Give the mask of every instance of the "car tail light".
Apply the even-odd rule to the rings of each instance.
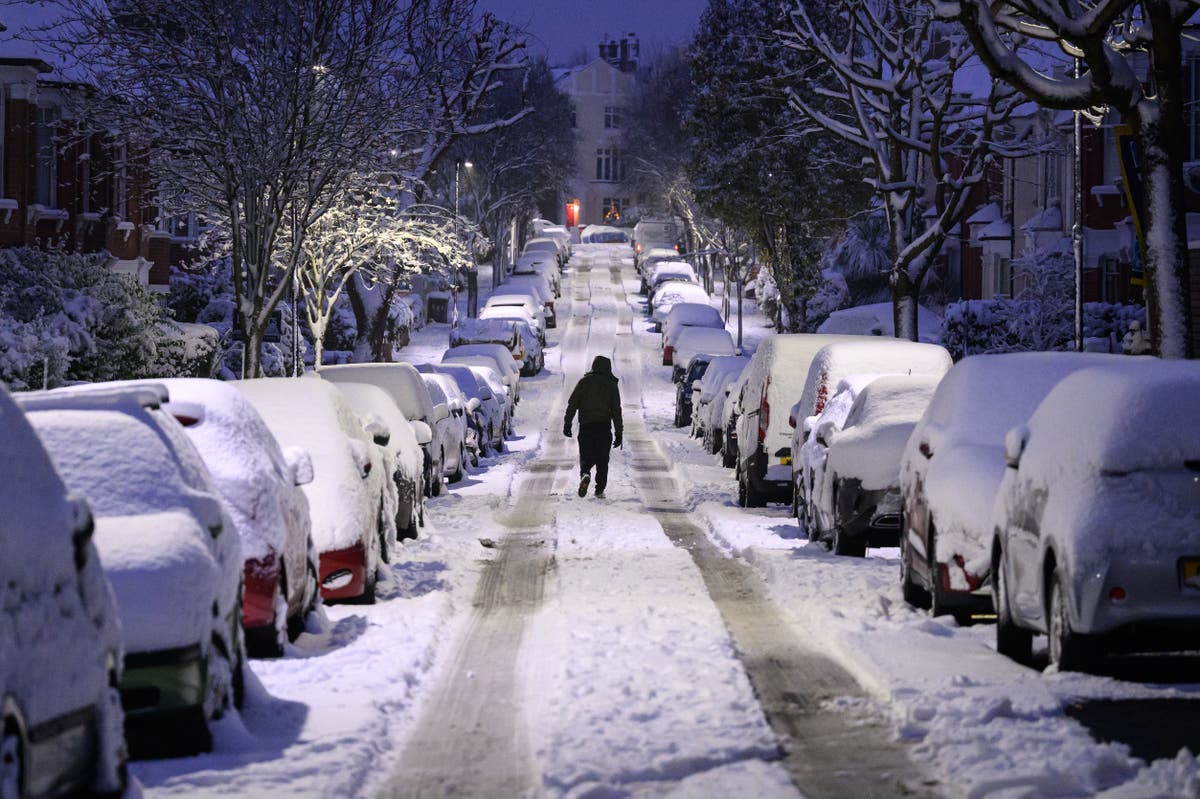
[[[761,397],[760,404],[758,422],[758,439],[759,443],[765,442],[770,420],[770,406],[768,396],[770,381],[769,377],[764,385]]]
[[[828,399],[828,390],[827,383],[828,373],[823,371],[819,379],[815,405],[813,412],[814,415],[819,415],[823,410]]]
[[[244,566],[243,626],[247,628],[261,627],[271,623],[275,616],[275,597],[279,581],[278,561],[273,553],[261,558],[251,558],[246,560]]]
[[[663,352],[663,361],[673,360],[673,355],[674,349],[672,345],[665,345]]]
[[[1109,600],[1115,603],[1120,603],[1125,601],[1127,597],[1125,589],[1119,586],[1115,586],[1109,590]]]
[[[921,441],[918,448],[921,455],[927,459],[931,458],[933,453],[931,447],[927,441]]]

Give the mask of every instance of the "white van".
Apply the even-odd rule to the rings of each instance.
[[[792,502],[792,429],[789,423],[789,410],[802,394],[810,366],[818,351],[826,345],[842,341],[864,341],[862,336],[807,334],[773,334],[762,341],[744,372],[745,382],[740,401],[741,413],[736,424],[738,455],[735,467],[738,484],[738,500],[741,507],[757,507],[769,502]]]

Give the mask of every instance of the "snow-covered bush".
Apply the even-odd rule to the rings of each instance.
[[[762,312],[768,319],[775,320],[778,315],[780,299],[780,293],[770,269],[761,264],[751,284],[753,288],[754,296]]]
[[[168,321],[159,325],[159,338],[157,344],[157,356],[152,369],[154,375],[162,377],[214,377],[217,373],[221,354],[220,335],[214,327],[204,324]]]
[[[806,323],[805,330],[814,331],[835,311],[845,307],[849,300],[850,294],[847,282],[844,276],[838,272],[831,270],[825,270],[822,274],[824,281],[816,293],[808,302],[806,308]]]
[[[1046,349],[1065,350],[1073,348],[1073,317],[1061,322],[1053,339],[1045,335],[1035,340],[1030,331],[1044,330],[1040,321],[1035,322],[1030,319],[1037,311],[1037,305],[1024,301],[998,298],[989,300],[970,300],[953,303],[947,306],[941,330],[941,342],[957,360],[969,355]],[[1145,307],[1137,305],[1118,305],[1106,303],[1086,303],[1084,307],[1084,338],[1109,338],[1111,332],[1119,342],[1133,320],[1145,322]],[[1055,346],[1034,346],[1052,340]]]
[[[19,247],[0,250],[0,380],[18,389],[60,385],[72,381],[98,381],[151,376],[154,372],[158,326],[166,317],[151,293],[132,279],[117,274],[107,267],[107,257]]]

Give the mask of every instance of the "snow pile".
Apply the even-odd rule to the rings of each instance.
[[[889,338],[895,338],[894,305],[890,302],[884,302],[832,311],[817,329],[816,333],[829,334],[844,334],[878,336]],[[940,331],[943,321],[938,315],[922,306],[918,305],[917,310],[918,333],[920,341],[936,343],[940,340]]]

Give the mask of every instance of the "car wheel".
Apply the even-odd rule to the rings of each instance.
[[[756,490],[747,472],[742,471],[742,480],[744,483],[744,491],[745,503],[744,507],[753,508],[761,507],[765,506],[765,500],[761,494]]]
[[[444,472],[444,451],[436,463],[435,462],[431,471],[431,476],[430,495],[434,497],[440,496],[443,490]]]
[[[464,476],[464,465],[466,458],[465,453],[461,448],[456,471],[449,476],[449,483],[456,483],[461,482]]]
[[[317,570],[310,560],[306,567],[304,601],[300,612],[287,620],[287,636],[290,641],[295,641],[305,630],[306,617],[315,608],[319,590]]]
[[[1050,662],[1063,671],[1091,671],[1097,654],[1093,641],[1087,636],[1075,632],[1071,629],[1064,583],[1065,579],[1060,570],[1056,568],[1052,580],[1049,613],[1048,633]]]
[[[24,743],[14,720],[5,720],[3,736],[0,740],[0,799],[21,799],[24,795]]]
[[[245,683],[246,651],[243,636],[238,636],[238,641],[235,645],[235,654],[232,665],[231,682],[233,705],[239,711],[243,709],[245,702]]]
[[[906,538],[902,531],[900,545],[900,579],[903,599],[912,607],[920,609],[929,608],[930,598],[928,593],[914,582],[912,577],[910,549],[906,542]],[[903,523],[901,527],[903,532]]]
[[[107,799],[117,799],[124,795],[128,782],[128,747],[125,739],[118,678],[115,671],[109,671],[104,701],[105,705],[101,710],[101,721],[100,750],[94,781],[97,796]]]
[[[1006,555],[1001,551],[993,567],[993,579],[992,583],[993,599],[996,615],[996,643],[998,652],[1021,664],[1028,664],[1032,657],[1032,632],[1018,627],[1012,617],[1006,573]]]
[[[684,423],[682,419],[681,409],[678,403],[676,403],[673,420],[673,426],[679,428],[677,427],[682,427]]]
[[[738,488],[737,499],[738,506],[743,508],[748,507],[748,500],[746,486],[742,478],[741,472],[739,469],[735,476]]]
[[[866,548],[864,539],[858,537],[848,537],[842,525],[835,523],[832,534],[831,548],[834,554],[853,557],[864,557]]]

